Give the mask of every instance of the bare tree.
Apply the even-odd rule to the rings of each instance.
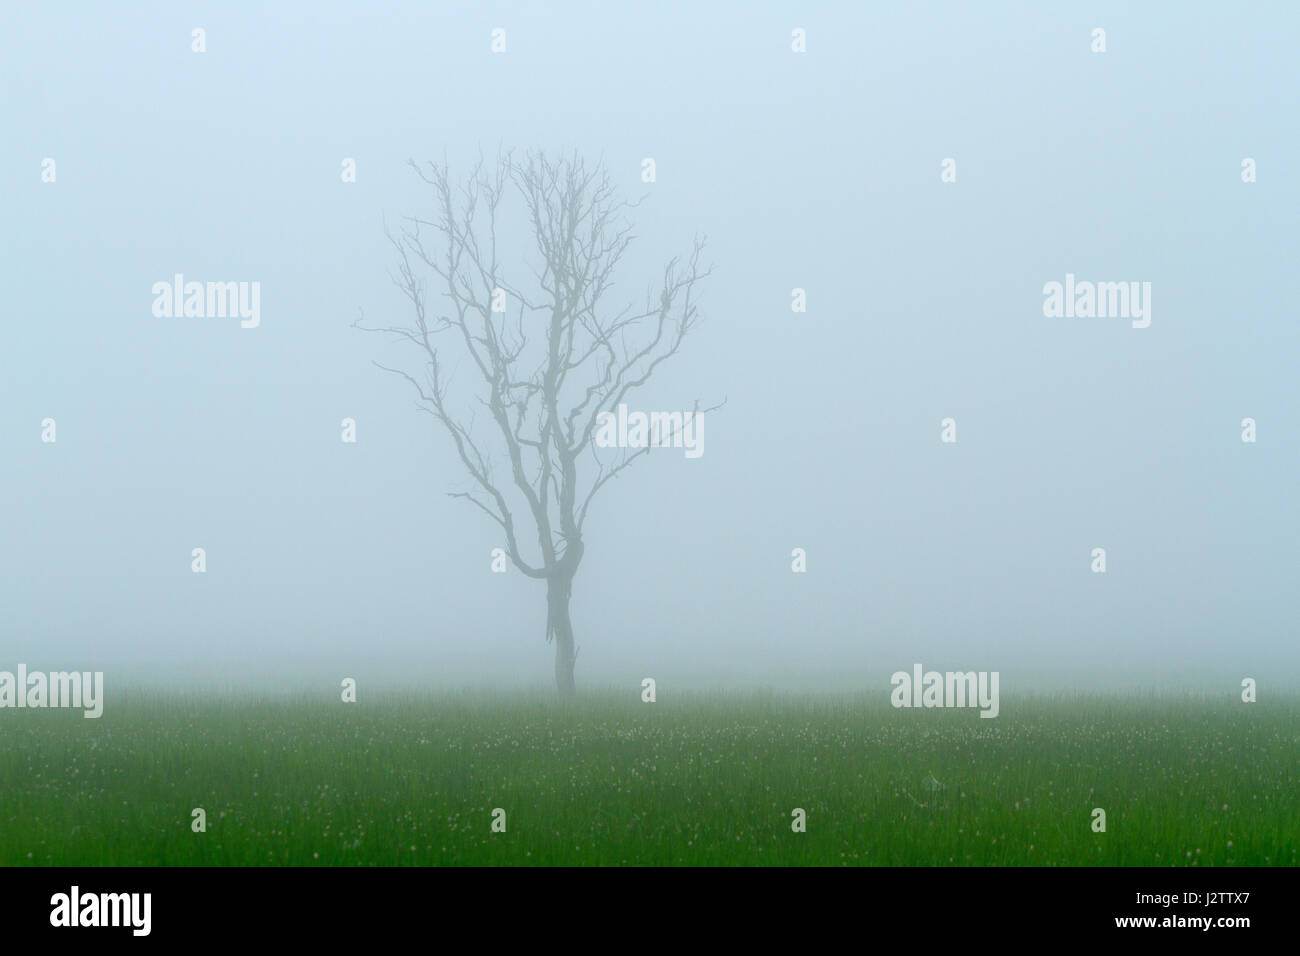
[[[644,306],[608,304],[616,270],[634,236],[624,213],[634,205],[620,199],[604,167],[589,168],[576,153],[555,158],[532,152],[521,161],[506,153],[492,167],[481,160],[460,187],[453,186],[447,164],[410,165],[432,190],[435,206],[430,218],[408,217],[397,233],[387,233],[400,258],[394,281],[409,300],[415,321],[396,328],[357,327],[394,334],[419,349],[422,375],[380,366],[407,379],[417,391],[421,407],[442,424],[469,476],[471,490],[449,493],[478,507],[503,529],[509,560],[526,576],[547,583],[546,639],[555,643],[555,678],[560,695],[572,695],[577,652],[570,612],[572,583],[584,556],[583,529],[595,496],[652,446],[618,449],[605,461],[595,439],[603,413],[613,414],[678,349],[699,320],[697,286],[710,272],[699,264],[704,242],[697,237],[687,260],[671,259],[647,291]],[[509,199],[520,202],[520,230],[528,234],[528,284],[516,283],[498,257]],[[470,409],[462,410],[449,398],[452,375],[445,358],[454,351],[477,384]],[[486,422],[476,428],[475,404],[486,410]],[[431,298],[426,280],[437,290]]]

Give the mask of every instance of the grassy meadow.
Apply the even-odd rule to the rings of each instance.
[[[1127,695],[1016,699],[1004,694],[999,718],[983,719],[973,710],[898,710],[861,696],[689,695],[647,704],[630,695],[590,694],[566,703],[544,694],[388,695],[372,692],[355,705],[313,697],[222,698],[139,692],[111,697],[100,720],[85,720],[79,711],[0,711],[0,865],[1297,865],[1300,848],[1300,698],[1247,704],[1228,698]],[[807,832],[791,832],[792,809],[806,810]],[[191,831],[191,810],[206,810],[207,832]],[[506,833],[491,832],[493,808],[506,810]],[[1090,827],[1095,806],[1107,811],[1105,834]]]

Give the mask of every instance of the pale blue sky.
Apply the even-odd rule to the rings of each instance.
[[[233,4],[152,4],[129,10],[95,4],[13,6],[1,35],[0,249],[6,290],[0,363],[0,666],[94,669],[142,680],[315,681],[337,674],[418,684],[547,684],[543,588],[519,575],[488,572],[496,527],[447,492],[464,486],[454,455],[402,385],[370,364],[402,355],[397,346],[350,328],[361,307],[373,320],[404,319],[382,223],[428,210],[428,196],[404,163],[444,156],[462,170],[481,148],[574,148],[604,162],[639,207],[636,250],[620,288],[637,295],[661,262],[706,232],[715,273],[705,290],[706,324],[645,400],[652,409],[727,398],[706,432],[703,458],[657,453],[610,488],[591,524],[574,599],[581,683],[880,685],[911,663],[1001,671],[1003,694],[1094,680],[1229,689],[1244,676],[1296,684],[1298,345],[1295,303],[1300,12],[1296,5],[1106,4]],[[179,271],[192,279],[261,281],[261,325],[154,318],[150,287]],[[1065,277],[1152,282],[1153,324],[1042,317],[1042,285]],[[208,574],[190,574],[190,548],[207,548]],[[357,419],[359,443],[339,442],[340,418]],[[790,573],[791,548],[808,549],[809,573]],[[957,419],[959,443],[940,444],[939,421]],[[1095,546],[1108,548],[1108,574],[1088,571]],[[791,28],[807,29],[808,53],[790,52]],[[808,289],[808,313],[790,312],[793,287]],[[1241,158],[1257,159],[1258,183],[1241,183]],[[44,417],[58,420],[58,444],[40,443]],[[1257,419],[1259,442],[1242,444],[1239,422]],[[658,182],[640,183],[641,158],[656,159]],[[358,182],[340,182],[342,158],[357,159]],[[958,182],[939,182],[944,157],[957,159]],[[507,53],[490,53],[492,28],[507,30]],[[1106,29],[1107,53],[1090,52],[1092,28]],[[206,29],[207,53],[190,52],[193,27]],[[57,182],[40,182],[42,158],[57,160]]]

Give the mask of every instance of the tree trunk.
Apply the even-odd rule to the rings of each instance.
[[[576,690],[574,675],[576,655],[572,625],[569,610],[572,576],[555,575],[548,578],[548,627],[547,638],[555,641],[555,674],[557,690],[562,697],[573,696]]]

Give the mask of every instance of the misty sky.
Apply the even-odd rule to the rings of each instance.
[[[552,676],[542,583],[489,570],[499,529],[449,492],[467,487],[452,448],[403,383],[372,365],[413,359],[400,344],[352,329],[361,308],[375,325],[408,322],[383,224],[431,211],[431,195],[405,163],[448,157],[454,172],[498,148],[578,149],[638,198],[636,245],[615,290],[630,300],[700,231],[709,237],[705,323],[639,402],[647,410],[726,402],[707,422],[702,458],[657,450],[602,493],[586,531],[586,559],[573,588],[579,685],[731,687],[888,688],[890,672],[925,666],[1001,671],[1003,694],[1094,683],[1192,686],[1231,693],[1242,677],[1296,685],[1298,397],[1295,297],[1300,8],[1036,4],[509,4],[400,4],[10,6],[1,36],[0,255],[5,289],[0,356],[0,668],[102,669],[111,681],[309,685],[345,677],[418,686],[547,686]],[[178,273],[189,279],[261,282],[261,324],[153,316],[151,286]],[[1152,322],[1043,317],[1043,283],[1077,278],[1152,283]],[[1090,572],[1092,548],[1107,548],[1107,574]],[[357,419],[358,443],[340,442],[342,418]],[[807,549],[808,573],[791,573],[792,548]],[[206,548],[207,574],[190,573],[193,547]],[[943,418],[957,420],[957,444],[940,443]],[[807,54],[791,52],[792,28],[807,29]],[[1258,182],[1241,182],[1241,158],[1257,160]],[[1241,442],[1242,418],[1257,419],[1258,442]],[[1090,52],[1092,28],[1106,29],[1107,53]],[[807,313],[791,312],[792,288],[807,289]],[[343,158],[356,158],[357,182],[340,182]],[[506,29],[507,53],[490,52],[494,27]],[[656,160],[657,182],[641,183],[642,158]],[[957,182],[939,181],[944,158],[957,160]],[[57,420],[57,443],[40,441],[44,418]],[[192,28],[206,29],[206,53],[191,52]],[[41,182],[43,158],[57,161],[57,182]]]

